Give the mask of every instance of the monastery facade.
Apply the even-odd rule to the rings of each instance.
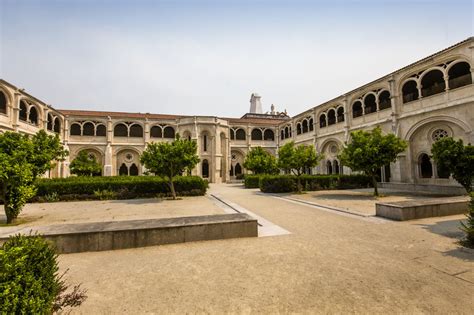
[[[250,102],[250,112],[239,118],[110,112],[56,109],[4,80],[0,80],[0,131],[15,131],[32,134],[43,128],[50,133],[58,133],[66,149],[70,151],[68,159],[60,163],[48,175],[52,177],[69,177],[69,163],[84,149],[102,164],[102,175],[142,175],[145,171],[138,158],[149,142],[172,141],[177,132],[183,137],[197,141],[200,163],[192,172],[215,183],[227,182],[247,171],[242,167],[245,156],[251,148],[259,146],[276,155],[279,147],[290,141],[300,144],[315,146],[318,152],[324,153],[325,158],[318,167],[307,171],[316,174],[349,174],[350,170],[340,164],[336,156],[350,137],[350,132],[361,129],[367,130],[380,126],[385,133],[392,133],[408,141],[409,146],[396,162],[380,169],[381,182],[412,184],[419,186],[450,186],[457,185],[453,179],[439,171],[430,157],[430,149],[433,142],[442,137],[451,136],[467,143],[474,143],[474,38],[472,37],[322,104],[313,107],[293,117],[273,111],[263,114],[259,95],[252,94]]]

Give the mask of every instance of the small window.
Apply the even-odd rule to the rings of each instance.
[[[355,101],[357,102],[353,103],[352,110],[353,114],[353,118],[359,117],[363,115],[362,104],[360,101]]]
[[[379,110],[382,110],[391,108],[390,93],[389,91],[385,90],[379,94]]]
[[[326,127],[327,123],[326,120],[326,116],[327,115],[323,114],[319,117],[319,122],[320,128],[322,128]]]
[[[453,89],[472,84],[472,77],[470,69],[470,65],[466,62],[459,62],[454,65],[450,68],[448,73],[449,77],[449,81],[448,82],[450,89]]]
[[[267,128],[264,132],[264,140],[267,141],[274,141],[274,132],[272,130],[268,129]]]
[[[27,120],[27,107],[26,102],[22,100],[21,102],[20,100],[20,104],[19,109],[20,107],[19,115],[19,119],[26,122]]]
[[[0,92],[0,113],[6,113],[7,107],[7,99],[5,94],[1,91]]]
[[[301,124],[299,123],[297,123],[297,135],[300,135],[302,132]]]
[[[128,135],[128,129],[126,125],[122,124],[117,124],[114,129],[114,136],[119,137],[127,137]]]
[[[31,124],[38,125],[38,112],[35,106],[31,106],[30,109],[29,117],[29,121]]]
[[[419,159],[419,163],[420,171],[421,178],[431,178],[433,175],[433,169],[432,164],[428,155],[426,154],[422,154]]]
[[[235,133],[233,129],[230,129],[230,138],[231,140],[235,140]]]
[[[164,137],[165,138],[169,138],[174,139],[175,137],[175,132],[173,128],[169,126],[168,126],[166,127],[165,127],[163,131]]]
[[[422,96],[425,97],[431,96],[445,91],[445,84],[443,72],[439,70],[432,70],[423,76],[421,83],[422,87]]]
[[[72,125],[71,123],[70,134],[72,136],[80,136],[81,134],[81,126],[79,124],[75,123],[73,123]]]
[[[57,116],[54,120],[54,126],[53,131],[56,133],[60,133],[61,129],[61,122],[59,118]]]
[[[334,109],[332,109],[328,111],[328,125],[332,125],[336,123],[336,113]]]
[[[365,114],[368,114],[373,113],[377,111],[376,99],[374,95],[372,94],[368,94],[365,98],[364,100]]]
[[[309,130],[308,126],[308,122],[305,118],[305,120],[303,120],[302,125],[302,131],[303,133],[307,133]]]
[[[82,135],[85,136],[94,136],[95,134],[94,128],[95,128],[93,123],[89,122],[83,124],[83,131]]]
[[[53,117],[52,115],[48,113],[47,118],[47,130],[48,130],[52,131],[53,129],[53,121],[54,123]]]
[[[150,136],[153,138],[162,138],[162,128],[159,126],[153,126],[150,131]]]
[[[436,129],[432,134],[432,138],[435,142],[443,138],[448,137],[449,137],[449,133],[446,130],[442,129]]]
[[[403,103],[407,103],[418,99],[419,98],[419,94],[416,81],[412,80],[410,80],[405,83],[402,88],[403,99]]]
[[[208,138],[207,140],[207,135],[204,135],[203,138],[203,151],[206,152],[207,152],[207,148],[208,150],[207,145],[208,143],[207,142]]]
[[[130,126],[130,137],[134,137],[138,138],[143,137],[143,129],[141,125],[137,124],[134,124]]]
[[[236,132],[236,140],[246,140],[246,134],[244,130],[242,129],[238,129]]]
[[[251,135],[251,140],[263,140],[263,138],[262,131],[259,129],[256,128],[252,130]]]
[[[310,118],[309,121],[309,131],[313,131],[314,129],[314,125],[313,118]]]
[[[337,110],[337,121],[339,122],[343,122],[345,121],[344,114],[344,109],[343,107],[339,107]]]
[[[96,136],[106,136],[106,129],[105,125],[101,124],[100,124],[96,126]]]

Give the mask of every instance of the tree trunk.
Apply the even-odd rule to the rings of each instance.
[[[6,187],[3,183],[1,186],[0,184],[0,190],[1,198],[4,203],[4,211],[7,219],[6,223],[9,224],[13,221],[14,217],[12,216],[10,211],[8,211],[9,204],[6,196]]]
[[[372,179],[374,188],[374,196],[377,196],[375,197],[379,196],[378,192],[377,183],[376,175],[372,175]]]
[[[301,179],[299,175],[297,177],[297,191],[300,195],[302,192],[302,190]]]
[[[173,200],[176,200],[176,194],[173,181],[172,177],[170,177],[170,179],[169,183],[172,196]]]

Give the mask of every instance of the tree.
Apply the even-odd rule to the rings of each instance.
[[[197,154],[197,145],[195,141],[181,139],[178,133],[175,140],[169,144],[169,142],[153,143],[148,144],[140,159],[142,164],[151,172],[158,176],[162,176],[168,179],[168,183],[174,200],[176,199],[176,194],[174,186],[173,178],[184,173],[185,171],[193,169],[199,161],[199,158]]]
[[[94,155],[89,155],[86,150],[82,150],[77,156],[69,165],[71,174],[74,174],[80,176],[87,176],[100,175],[101,171],[101,167]]]
[[[393,134],[383,135],[380,127],[377,127],[371,131],[366,131],[360,130],[351,133],[351,142],[343,149],[338,158],[342,164],[349,167],[354,171],[361,171],[371,177],[374,187],[374,196],[378,196],[377,181],[376,176],[381,167],[396,161],[398,154],[402,153],[407,147],[406,141],[400,139]]]
[[[243,165],[246,169],[250,170],[255,174],[277,174],[279,170],[277,164],[276,158],[272,155],[260,147],[252,148],[246,156]]]
[[[53,160],[59,161],[64,159],[67,153],[60,144],[59,135],[49,135],[43,129],[31,137],[25,134],[10,132],[6,132],[0,135],[0,198],[4,204],[5,213],[7,218],[7,223],[11,223],[19,214],[24,205],[29,199],[35,195],[35,190],[34,183],[35,179],[54,167]]]
[[[295,143],[292,141],[287,143],[281,147],[278,152],[278,166],[282,169],[290,171],[297,176],[297,185],[298,193],[301,193],[302,189],[301,180],[301,176],[306,173],[304,172],[309,168],[315,167],[323,157],[322,155],[318,154],[313,146],[305,146],[303,145],[295,146]]]
[[[431,152],[434,160],[436,162],[438,169],[447,171],[457,181],[464,187],[470,196],[471,200],[468,212],[466,215],[467,219],[467,223],[461,222],[461,229],[466,233],[466,243],[470,246],[474,246],[474,194],[472,191],[472,187],[474,175],[474,146],[469,144],[464,146],[462,139],[457,141],[450,137],[437,140],[432,146]]]

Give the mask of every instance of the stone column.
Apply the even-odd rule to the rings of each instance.
[[[350,135],[349,129],[350,125],[349,119],[350,119],[348,112],[348,105],[346,96],[345,95],[342,101],[344,110],[344,133],[345,143],[348,143]]]
[[[145,118],[144,129],[144,140],[145,148],[150,141],[150,124],[148,118]]]
[[[113,166],[112,142],[113,140],[113,125],[112,120],[110,116],[108,116],[107,119],[107,143],[105,151],[103,176],[110,176],[114,175]]]
[[[19,105],[20,101],[21,93],[17,92],[15,92],[13,98],[11,116],[11,123],[13,130],[14,131],[18,131],[19,121]]]

